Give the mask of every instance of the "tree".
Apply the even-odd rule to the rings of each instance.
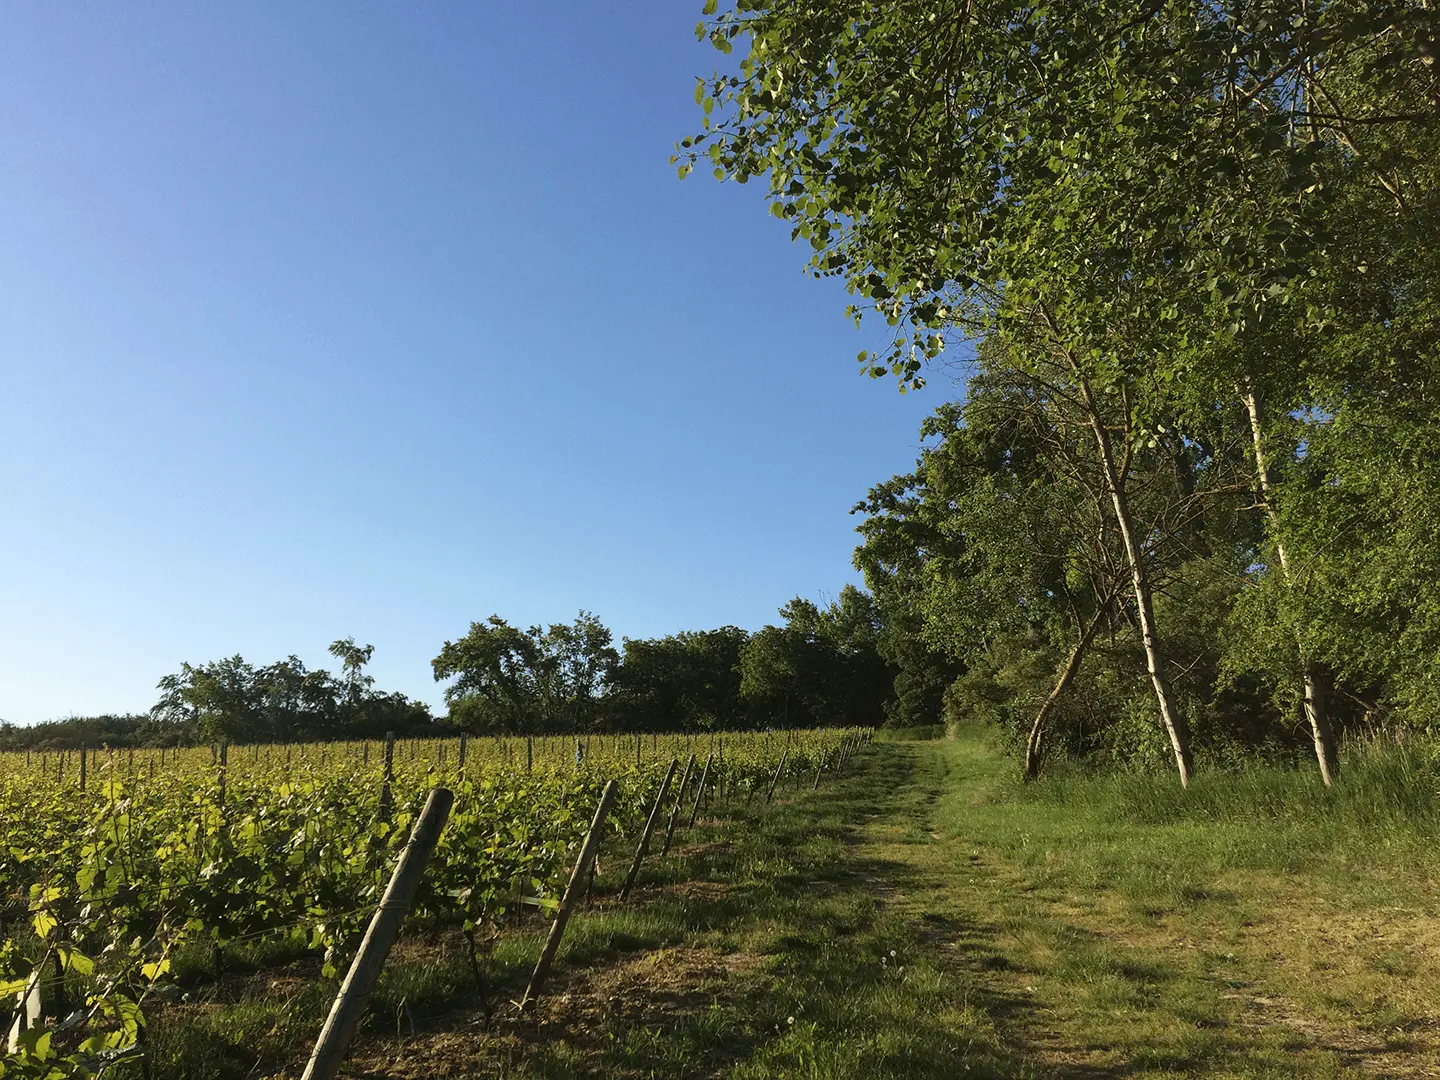
[[[852,586],[845,586],[837,599],[823,608],[798,596],[780,609],[784,626],[766,626],[752,636],[740,657],[741,694],[780,726],[873,725],[882,722],[896,672],[879,656],[878,645],[882,628],[872,596]]]
[[[581,610],[574,623],[518,629],[496,614],[483,623],[472,623],[468,635],[454,642],[447,641],[431,664],[436,681],[455,680],[444,692],[454,720],[474,732],[585,731],[596,722],[596,705],[619,661],[610,632],[592,615]]]
[[[1433,196],[1439,90],[1433,69],[1438,13],[1419,3],[1288,3],[1270,0],[1229,5],[1105,3],[1066,7],[966,0],[744,0],[698,29],[725,54],[743,37],[749,46],[737,69],[698,84],[704,130],[678,148],[682,175],[707,157],[720,178],[768,177],[772,211],[812,246],[811,271],[842,276],[861,301],[850,314],[877,313],[895,330],[889,349],[859,357],[869,372],[916,385],[950,333],[1000,332],[1027,347],[1013,350],[1017,362],[1064,363],[1091,433],[1127,562],[1149,676],[1183,784],[1190,772],[1185,723],[1172,692],[1141,531],[1123,483],[1125,450],[1162,420],[1146,384],[1199,392],[1228,376],[1232,396],[1294,362],[1243,347],[1278,326],[1301,341],[1340,321],[1347,302],[1330,286],[1357,218],[1383,233],[1377,214],[1399,215],[1432,253],[1436,218],[1415,211]],[[1309,709],[1318,757],[1327,766],[1322,709]],[[1244,355],[1263,356],[1258,369],[1234,364]],[[1333,366],[1320,380],[1338,387]]]
[[[965,402],[942,405],[921,427],[925,445],[914,472],[877,486],[857,509],[866,513],[857,560],[871,580],[907,582],[903,600],[918,622],[918,634],[973,673],[950,699],[978,693],[977,705],[1000,684],[986,685],[987,669],[1004,670],[1005,691],[1030,710],[1027,735],[1012,712],[1005,721],[1023,738],[1026,776],[1037,774],[1046,731],[1100,634],[1110,641],[1106,664],[1129,670],[1116,647],[1117,639],[1139,645],[1136,609],[1122,601],[1130,564],[1113,523],[1107,481],[1089,431],[1088,418],[1061,363],[1023,368],[1011,361],[1009,340],[998,335],[983,342]],[[1129,442],[1119,464],[1122,483],[1133,495],[1131,513],[1147,540],[1141,558],[1158,594],[1168,602],[1175,587],[1218,556],[1232,567],[1250,563],[1255,534],[1233,524],[1248,491],[1240,473],[1244,435],[1222,414],[1205,423],[1191,416],[1188,427],[1203,438],[1185,439],[1163,424],[1143,443]],[[1183,683],[1196,668],[1197,658],[1187,654],[1175,671]],[[1196,615],[1186,609],[1176,621],[1193,624]]]
[[[706,631],[688,631],[656,639],[624,639],[622,659],[612,681],[609,706],[612,723],[621,729],[650,731],[736,728],[748,723],[748,711],[741,697],[740,657],[751,635],[738,627],[728,626]]]
[[[541,684],[545,710],[551,718],[550,726],[572,731],[590,730],[595,726],[598,700],[608,687],[620,660],[618,652],[613,648],[611,632],[592,614],[581,611],[573,624],[552,624],[540,638],[543,657]]]
[[[159,680],[160,698],[151,711],[151,718],[164,728],[186,733],[185,737],[210,742],[248,743],[378,736],[389,730],[416,734],[433,722],[427,707],[400,694],[372,691],[373,679],[363,674],[363,666],[374,652],[372,646],[357,646],[352,637],[335,642],[329,650],[346,664],[343,683],[323,669],[309,670],[295,655],[258,669],[238,655],[201,665],[182,664],[181,671]]]
[[[329,653],[341,661],[347,700],[357,702],[363,699],[373,685],[374,679],[364,673],[364,667],[371,660],[374,650],[373,645],[358,646],[353,636],[334,641],[328,648]]]

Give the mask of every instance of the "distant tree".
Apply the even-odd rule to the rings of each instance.
[[[806,599],[796,597],[780,609],[785,625],[764,627],[753,635],[741,655],[741,692],[745,698],[768,715],[772,723],[788,726],[850,724],[879,725],[891,696],[895,670],[880,656],[878,646],[883,627],[872,596],[848,584],[835,601],[823,608]]]
[[[96,716],[76,716],[24,726],[0,721],[0,750],[68,750],[81,748],[174,745],[185,741],[185,733],[158,725],[146,714],[107,714]]]
[[[431,664],[436,681],[455,680],[445,691],[452,721],[469,730],[479,732],[553,732],[586,730],[596,722],[597,704],[619,662],[610,631],[593,615],[581,610],[574,623],[518,629],[496,614],[471,625],[469,633],[458,641],[447,641]]]
[[[741,696],[740,656],[751,635],[738,627],[728,626],[708,631],[690,631],[655,639],[625,639],[607,704],[611,726],[627,730],[647,730],[731,728],[747,724],[747,707]]]
[[[342,662],[342,678],[344,682],[347,701],[358,702],[368,694],[374,682],[374,678],[364,674],[363,668],[372,658],[374,650],[372,645],[358,646],[353,636],[337,640],[329,646],[328,652]]]
[[[374,737],[390,730],[413,735],[432,723],[428,708],[397,693],[374,692],[372,679],[362,671],[373,652],[372,646],[357,646],[352,637],[333,643],[330,651],[345,664],[343,681],[323,669],[309,670],[295,655],[257,669],[238,655],[202,665],[183,664],[181,670],[160,680],[161,697],[150,713],[155,723],[203,742],[223,740],[238,743],[332,739],[350,737]]]
[[[543,708],[550,730],[589,731],[596,725],[598,702],[607,689],[620,662],[619,653],[614,649],[612,633],[591,613],[581,611],[572,624],[551,624],[539,638],[543,660],[540,669]]]
[[[257,672],[238,655],[198,666],[185,662],[178,673],[164,676],[157,685],[162,694],[151,712],[158,722],[189,729],[202,741],[225,739],[234,742],[272,741],[276,734],[267,726]]]

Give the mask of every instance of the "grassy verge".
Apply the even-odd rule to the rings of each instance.
[[[451,938],[407,940],[385,979],[346,1075],[358,1077],[705,1077],[758,1078],[1281,1077],[1430,1076],[1440,1043],[1440,934],[1434,917],[1434,807],[1394,758],[1360,764],[1339,796],[1326,796],[1307,776],[1270,770],[1210,780],[1183,796],[1165,778],[1058,776],[1027,789],[980,732],[953,740],[880,743],[819,791],[785,790],[772,807],[737,805],[686,834],[668,858],[651,862],[630,905],[614,900],[624,853],[608,856],[595,902],[573,922],[549,991],[536,1014],[521,1019],[512,1007],[539,947],[538,928],[507,933],[484,963],[493,1016],[481,1007],[467,958]],[[231,1078],[297,1074],[328,998],[300,959],[254,957],[254,971],[193,991],[193,1002],[168,1010],[155,1032],[157,1077]]]
[[[1353,760],[1342,790],[1327,794],[1310,773],[1260,767],[1242,773],[1204,777],[1187,793],[1167,777],[1065,775],[1022,789],[978,732],[931,752],[947,775],[934,814],[938,850],[960,855],[968,871],[950,878],[949,903],[971,914],[988,905],[992,940],[1037,1007],[1024,1035],[1055,1068],[1081,1067],[1108,1075],[1304,1076],[1431,1075],[1440,1027],[1440,922],[1436,921],[1434,793],[1403,751],[1375,752]]]

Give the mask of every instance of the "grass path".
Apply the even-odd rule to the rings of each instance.
[[[1024,791],[1010,780],[1011,766],[978,734],[955,741],[876,743],[846,776],[811,790],[784,791],[773,806],[730,806],[725,819],[701,825],[647,869],[632,904],[619,906],[611,891],[624,867],[620,851],[608,856],[595,902],[573,922],[551,988],[533,1018],[503,1007],[488,1019],[473,999],[464,962],[443,943],[414,943],[382,982],[369,1032],[357,1044],[345,1076],[383,1080],[454,1077],[791,1078],[1212,1078],[1440,1076],[1440,938],[1431,857],[1385,833],[1341,836],[1288,819],[1209,821],[1106,803],[1102,789],[1060,784]],[[160,1069],[156,1077],[296,1075],[311,1031],[262,997],[216,1011],[211,1037],[242,1064],[244,1044],[269,1026],[285,1068],[246,1066],[244,1072]],[[487,962],[493,996],[518,998],[539,937],[509,935]]]

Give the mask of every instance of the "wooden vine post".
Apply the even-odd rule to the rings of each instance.
[[[620,894],[622,900],[627,899],[632,889],[648,847],[649,841],[671,781],[678,767],[678,759],[673,759],[655,799],[645,825],[631,866]]]
[[[39,1025],[43,1016],[43,1008],[41,992],[43,965],[36,965],[28,979],[25,986],[18,994],[15,1006],[14,1018],[7,1040],[7,1053],[14,1054],[18,1052],[21,1034]]]
[[[692,753],[689,758],[676,797],[668,822],[661,855],[667,854],[672,841],[674,831],[679,813],[681,809],[689,780],[692,775],[696,761],[696,755]]]
[[[453,805],[453,792],[444,788],[433,788],[404,848],[382,899],[371,920],[359,949],[339,990],[302,1076],[302,1080],[334,1080],[380,975],[389,952],[395,941]]]
[[[393,768],[395,737],[393,732],[386,732],[384,751],[384,766],[381,795],[379,809],[379,820],[388,822],[392,807],[392,784],[394,775]]]
[[[688,821],[687,828],[693,828],[695,823],[702,798],[707,790],[706,786],[710,775],[714,752],[712,751],[707,757],[696,794],[694,804]]]
[[[525,1011],[537,998],[542,984],[548,973],[562,938],[572,910],[578,899],[589,868],[595,859],[603,832],[603,826],[614,801],[618,787],[617,780],[611,779],[606,785],[558,908],[543,949],[520,1004],[521,1011]]]
[[[223,819],[226,805],[228,760],[228,741],[221,740],[218,751],[217,776],[217,802]]]
[[[781,758],[771,782],[767,794],[766,803],[769,804],[772,800],[775,788],[781,776],[783,769],[788,758],[788,745],[782,752]]]

